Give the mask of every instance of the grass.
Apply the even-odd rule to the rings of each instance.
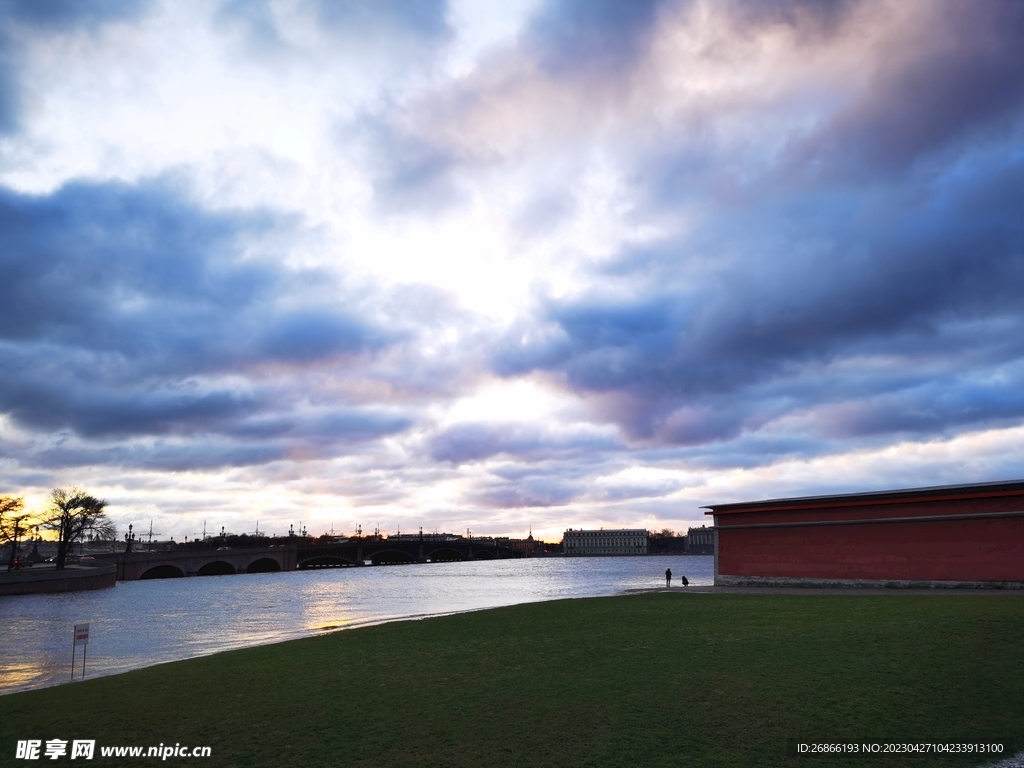
[[[978,766],[995,758],[972,756],[852,758],[787,758],[786,741],[1001,742],[1009,755],[1024,747],[1024,596],[887,596],[655,594],[552,602],[365,628],[174,663],[82,683],[0,697],[0,765],[31,763],[13,760],[16,739],[96,739],[98,745],[179,743],[212,746],[213,757],[199,761],[169,758],[168,763],[195,762],[203,766],[759,766],[923,765]]]

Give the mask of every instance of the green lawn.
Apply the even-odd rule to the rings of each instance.
[[[1024,748],[1024,595],[962,596],[790,596],[662,593],[543,603],[346,631],[309,639],[227,653],[49,689],[0,697],[0,765],[63,765],[71,760],[14,761],[16,739],[96,739],[99,745],[176,743],[212,746],[212,760],[167,759],[167,763],[209,766],[699,766],[980,765],[995,758],[972,756],[823,759],[786,757],[786,740],[1003,742],[1009,755]],[[154,764],[149,761],[109,760],[109,764]]]

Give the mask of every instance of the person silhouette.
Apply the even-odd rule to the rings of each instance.
[[[666,587],[670,587],[671,583],[672,573],[670,568],[667,568],[665,572],[666,582]]]
[[[684,574],[681,578],[682,585],[685,587],[688,586],[688,580],[687,578]]]

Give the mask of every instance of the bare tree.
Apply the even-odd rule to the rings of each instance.
[[[89,539],[96,542],[101,542],[111,547],[112,553],[116,545],[118,532],[116,524],[108,518],[97,523],[93,530],[93,534]]]
[[[21,513],[23,506],[23,498],[6,497],[0,497],[0,545],[10,543],[10,554],[8,560],[8,572],[13,568],[17,552],[18,541],[27,529],[27,525],[23,524],[24,520],[31,515]]]
[[[4,496],[0,498],[0,537],[4,537],[0,541],[7,541],[6,537],[8,532],[8,524],[13,518],[23,507],[23,498],[18,498]]]
[[[42,523],[43,528],[58,532],[58,546],[56,569],[61,571],[65,566],[66,558],[73,544],[90,532],[104,531],[110,523],[105,513],[106,501],[97,499],[79,488],[56,488],[51,492],[50,508]]]

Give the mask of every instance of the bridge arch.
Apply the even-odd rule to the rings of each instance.
[[[198,569],[197,576],[227,575],[233,575],[237,573],[235,567],[230,563],[223,561],[214,561],[205,564]]]
[[[473,560],[486,560],[495,559],[496,557],[495,553],[488,550],[480,550],[473,553]]]
[[[151,579],[174,578],[184,577],[185,573],[179,568],[175,566],[166,564],[151,568],[143,573],[139,578],[142,579]]]
[[[408,553],[395,549],[390,549],[373,553],[370,558],[371,562],[375,565],[407,564],[416,562],[415,558]]]
[[[429,553],[426,557],[432,562],[460,562],[466,559],[464,555],[455,549],[447,548],[442,548]]]
[[[346,558],[335,555],[324,555],[304,560],[298,563],[298,569],[303,570],[312,569],[347,567],[356,566],[355,562]]]
[[[281,564],[274,558],[265,557],[253,561],[246,569],[247,573],[258,573],[281,572]]]

